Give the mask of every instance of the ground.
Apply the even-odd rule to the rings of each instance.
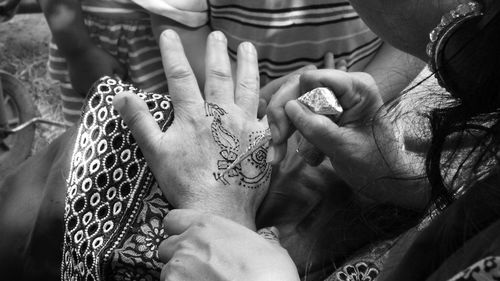
[[[58,83],[48,78],[46,66],[48,54],[48,44],[50,37],[50,31],[42,14],[25,14],[23,15],[18,15],[6,22],[0,23],[0,69],[10,73],[22,81],[29,93],[33,98],[35,104],[38,110],[38,115],[50,120],[63,121],[62,114]],[[38,124],[36,129],[35,140],[31,153],[35,153],[44,147],[65,130],[52,126]]]

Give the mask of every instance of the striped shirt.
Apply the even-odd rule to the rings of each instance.
[[[371,57],[381,45],[382,41],[364,24],[348,1],[342,0],[284,0],[262,1],[234,0],[209,0],[210,14],[210,25],[215,30],[219,30],[225,33],[228,39],[228,48],[231,56],[235,59],[237,47],[242,41],[250,41],[255,45],[259,54],[259,64],[262,82],[266,83],[271,80],[282,76],[308,64],[313,64],[322,68],[324,56],[328,52],[333,52],[335,59],[345,59],[349,70],[355,71],[363,69]]]
[[[112,19],[132,19],[136,20],[138,19],[149,20],[149,13],[143,8],[130,0],[82,0],[81,3],[83,12],[89,14],[103,18]]]

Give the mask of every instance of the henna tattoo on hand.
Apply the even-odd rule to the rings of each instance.
[[[210,103],[205,103],[205,113],[207,117],[213,117],[211,128],[212,135],[220,150],[219,154],[222,159],[217,160],[218,172],[213,173],[215,180],[220,181],[225,185],[229,185],[229,178],[239,177],[238,185],[248,188],[255,189],[260,187],[270,179],[272,168],[266,161],[268,145],[263,146],[255,151],[243,162],[237,165],[226,174],[220,172],[225,170],[236,160],[241,149],[241,145],[238,137],[231,133],[222,123],[222,117],[228,113],[225,110],[216,104]],[[259,131],[251,132],[249,136],[249,143],[252,143],[264,134],[265,130]],[[242,165],[249,165],[252,167],[247,169],[242,169]]]

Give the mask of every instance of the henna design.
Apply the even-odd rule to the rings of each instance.
[[[228,178],[240,177],[239,185],[248,188],[255,189],[259,187],[270,179],[271,171],[271,167],[266,161],[268,145],[262,147],[253,152],[252,155],[245,160],[245,165],[250,165],[254,167],[253,172],[247,170],[243,171],[241,163],[237,165],[226,174],[219,173],[228,168],[236,159],[241,149],[241,145],[239,139],[226,128],[222,122],[222,116],[227,115],[226,111],[218,105],[210,103],[205,103],[205,113],[207,117],[213,117],[211,128],[212,135],[214,140],[221,149],[219,153],[221,158],[217,162],[218,172],[213,173],[215,180],[220,181],[225,185],[229,185]],[[252,143],[264,134],[265,130],[250,133],[249,138],[249,143]]]

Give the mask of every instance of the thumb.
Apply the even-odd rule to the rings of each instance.
[[[119,113],[130,130],[145,157],[151,160],[155,153],[154,149],[157,142],[163,133],[151,114],[145,102],[138,96],[130,92],[124,92],[115,96],[113,100],[113,105]]]
[[[333,137],[335,135],[335,131],[340,127],[327,117],[319,114],[314,113],[297,100],[291,100],[285,106],[285,111],[288,117],[298,131],[313,145],[328,155],[329,148],[331,148]]]

